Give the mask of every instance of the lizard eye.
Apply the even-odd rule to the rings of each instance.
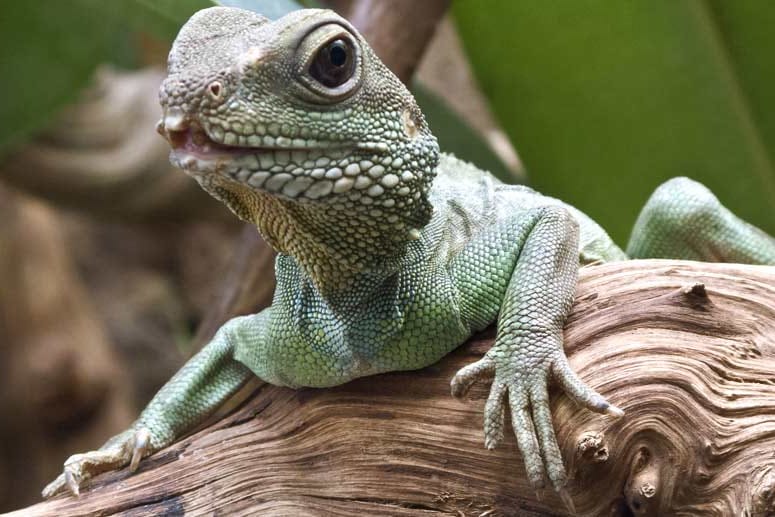
[[[351,41],[344,39],[336,39],[323,45],[317,52],[310,65],[309,72],[312,77],[323,85],[329,88],[334,88],[343,84],[349,80],[353,75],[355,71],[355,53]]]
[[[337,21],[314,27],[302,40],[296,50],[296,76],[303,88],[298,91],[306,101],[322,105],[337,103],[353,95],[359,88],[362,83],[364,56],[357,36],[354,30]]]

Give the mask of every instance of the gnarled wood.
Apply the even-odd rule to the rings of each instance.
[[[572,364],[581,377],[628,413],[619,421],[582,410],[557,392],[553,398],[553,415],[571,480],[569,489],[580,515],[629,515],[627,508],[637,515],[767,515],[775,510],[775,268],[668,261],[634,261],[583,268],[576,306],[566,328],[566,348]],[[487,389],[480,385],[462,402],[449,396],[449,380],[458,368],[478,358],[490,345],[492,334],[478,337],[431,368],[365,378],[334,389],[297,391],[265,385],[256,388],[249,400],[226,418],[146,460],[134,476],[125,471],[99,476],[79,499],[63,497],[25,509],[24,515],[112,514],[157,515],[164,513],[251,515],[549,515],[562,512],[562,502],[548,490],[539,501],[527,482],[513,436],[497,451],[484,450],[480,416]]]

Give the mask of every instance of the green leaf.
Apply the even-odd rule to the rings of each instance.
[[[93,8],[102,10],[106,16],[119,17],[136,30],[141,30],[149,32],[163,39],[172,40],[182,26],[196,11],[216,5],[235,7],[254,11],[273,19],[280,17],[289,12],[301,7],[298,3],[292,0],[117,0],[107,3],[102,0],[87,0],[94,3]]]
[[[104,11],[105,15],[122,18],[132,29],[145,31],[163,39],[170,40],[174,39],[181,26],[197,11],[212,6],[216,3],[210,0],[115,0],[107,3],[103,0],[89,0],[94,2],[94,8]]]
[[[109,11],[122,17],[136,29],[147,30],[160,37],[171,40],[175,37],[180,28],[196,11],[216,5],[235,7],[255,11],[271,19],[276,19],[293,10],[301,8],[299,4],[292,0],[122,0],[106,5],[103,0],[93,0],[102,4],[102,9]]]
[[[52,112],[74,98],[77,92],[86,85],[96,64],[109,58],[114,47],[117,28],[103,20],[99,13],[85,8],[85,4],[78,0],[67,2],[8,2],[3,5],[0,21],[0,118],[0,153],[48,120]]]
[[[492,0],[485,5],[475,0],[459,0],[454,7],[458,25],[479,81],[505,131],[512,138],[530,174],[531,183],[544,192],[574,204],[600,222],[620,243],[624,243],[637,214],[653,189],[671,176],[686,175],[705,183],[733,212],[775,234],[775,87],[775,3],[752,0],[635,0],[619,2],[588,0],[540,2]]]
[[[73,101],[81,90],[87,86],[97,65],[104,62],[125,61],[130,29],[146,31],[171,41],[184,22],[197,10],[215,5],[213,0],[72,0],[59,2],[6,2],[0,16],[0,137],[0,155],[41,127],[66,104]],[[291,0],[230,0],[222,3],[254,10],[272,16],[279,16],[299,6]]]

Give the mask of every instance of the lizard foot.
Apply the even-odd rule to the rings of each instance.
[[[42,492],[43,498],[48,498],[66,490],[77,496],[83,483],[96,475],[106,471],[115,470],[129,464],[131,472],[136,470],[140,460],[149,449],[150,439],[150,433],[146,428],[135,430],[128,430],[112,438],[101,449],[71,456],[65,461],[63,473],[45,487]]]
[[[451,381],[452,395],[462,397],[474,382],[486,378],[493,378],[490,394],[485,405],[484,416],[485,445],[489,450],[497,447],[504,437],[504,422],[506,409],[508,405],[517,443],[524,460],[528,479],[536,491],[544,488],[546,476],[572,513],[572,501],[565,488],[567,477],[560,450],[555,435],[550,409],[548,391],[549,378],[553,377],[573,400],[592,411],[619,416],[623,416],[623,411],[607,402],[604,398],[581,381],[573,371],[561,350],[543,355],[520,354],[519,361],[514,361],[513,354],[503,354],[504,350],[496,345],[484,358],[461,369]]]

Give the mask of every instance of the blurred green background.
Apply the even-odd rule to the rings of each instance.
[[[773,167],[775,128],[775,3],[761,0],[638,0],[623,2],[596,0],[563,1],[459,0],[453,2],[453,15],[477,79],[497,119],[519,152],[533,187],[574,204],[597,219],[623,245],[640,207],[659,183],[675,175],[687,175],[708,185],[734,212],[775,234],[775,171]],[[60,2],[8,3],[0,20],[0,83],[0,153],[25,139],[87,84],[97,63],[110,60],[129,67],[136,62],[126,36],[141,28],[168,42],[191,13],[212,3],[208,0],[116,0],[69,0]],[[444,147],[508,179],[508,171],[475,133],[430,93],[419,94]],[[238,0],[224,3],[243,6],[276,16],[295,6],[290,0]]]

